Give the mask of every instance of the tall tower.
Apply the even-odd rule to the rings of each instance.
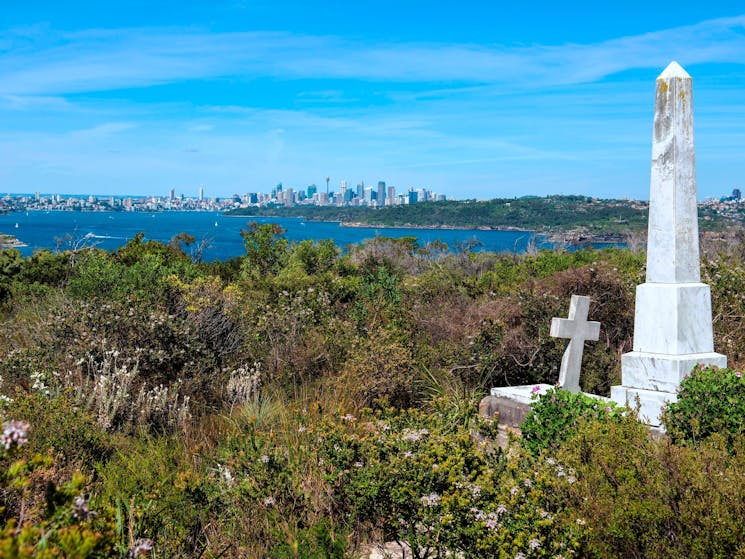
[[[204,189],[203,185],[200,185],[198,193],[198,199],[200,202],[204,200]]]
[[[383,181],[379,181],[377,187],[377,202],[379,206],[385,205],[386,193],[386,183]]]

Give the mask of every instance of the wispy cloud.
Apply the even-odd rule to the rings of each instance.
[[[111,90],[217,77],[331,78],[376,81],[482,84],[515,84],[529,88],[591,82],[625,70],[651,67],[660,68],[675,58],[685,65],[715,62],[741,64],[745,61],[745,20],[744,16],[706,21],[694,25],[589,44],[512,46],[504,45],[416,43],[373,44],[352,42],[339,37],[296,35],[278,32],[213,33],[187,29],[142,29],[96,30],[71,33],[31,30],[9,30],[0,35],[3,56],[0,60],[0,95],[62,95],[72,93]]]
[[[108,122],[88,128],[72,131],[68,136],[78,139],[99,139],[117,134],[117,133],[126,131],[136,127],[136,123],[128,122]]]

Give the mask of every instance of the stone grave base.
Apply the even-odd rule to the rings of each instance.
[[[479,406],[479,416],[487,418],[492,417],[497,413],[499,426],[509,427],[518,430],[530,410],[530,406],[533,401],[532,396],[536,386],[539,390],[535,393],[542,395],[555,386],[546,384],[534,384],[521,386],[492,388],[490,396],[483,397]],[[586,395],[602,401],[609,401],[608,398],[590,394]]]
[[[661,411],[667,402],[677,402],[677,394],[673,392],[665,392],[661,391],[640,389],[632,387],[622,386],[611,386],[611,399],[616,403],[620,405],[625,405],[632,409],[638,408],[639,420],[647,424],[651,427],[661,428]]]
[[[678,355],[668,355],[635,351],[622,355],[622,379],[623,385],[611,387],[611,399],[619,405],[626,405],[634,410],[639,405],[639,419],[653,427],[660,427],[662,409],[667,402],[677,402],[677,390],[682,380],[698,365],[711,365],[722,368],[727,364],[726,356],[714,352]]]

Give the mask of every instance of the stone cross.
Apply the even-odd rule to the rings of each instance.
[[[652,425],[661,425],[661,409],[666,401],[675,401],[681,380],[699,363],[726,367],[726,356],[714,352],[710,288],[700,281],[698,224],[693,123],[692,77],[678,64],[673,62],[657,77],[653,131],[646,283],[637,286],[636,295],[633,351],[622,355],[622,385],[610,387],[613,401],[633,407],[638,405],[640,417]]]
[[[600,323],[587,320],[591,298],[584,296],[572,295],[568,318],[552,318],[550,333],[551,337],[569,338],[570,340],[562,359],[559,380],[559,386],[574,393],[580,392],[580,386],[579,382],[584,344],[586,340],[595,341],[599,340]]]

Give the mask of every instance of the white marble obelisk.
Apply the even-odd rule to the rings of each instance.
[[[699,363],[726,367],[726,356],[714,352],[710,287],[700,282],[699,248],[691,78],[681,66],[673,61],[657,79],[653,139],[647,255],[646,283],[637,286],[633,351],[622,356],[622,385],[611,387],[611,399],[634,408],[639,401],[641,418],[652,425],[660,425],[660,413],[665,401],[676,401],[676,391],[682,379]]]

